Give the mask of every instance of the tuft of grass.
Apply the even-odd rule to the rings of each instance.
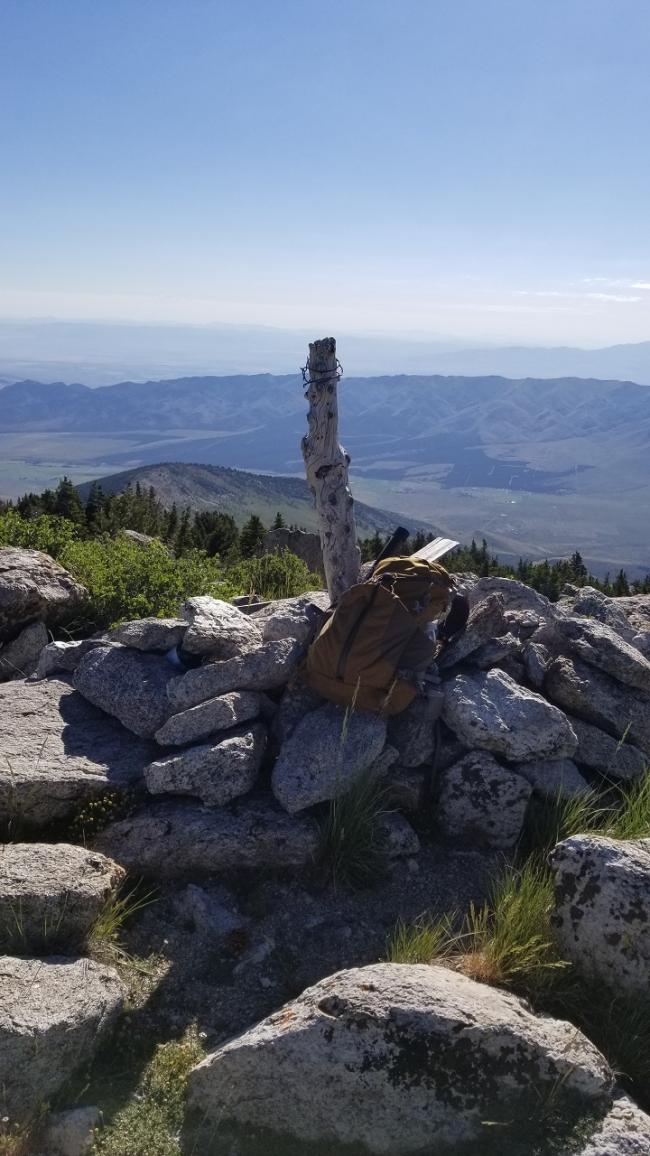
[[[65,918],[69,896],[67,892],[62,903],[51,911],[46,909],[42,916],[40,927],[36,927],[33,920],[26,919],[21,898],[15,903],[10,903],[3,923],[0,923],[0,951],[11,954],[34,954],[52,952],[63,946],[61,932]]]
[[[519,870],[509,869],[496,879],[487,902],[480,907],[471,905],[458,930],[457,918],[447,915],[435,921],[422,917],[412,925],[398,924],[388,944],[387,960],[400,963],[445,962],[472,979],[512,989],[531,998],[538,998],[554,984],[556,973],[571,966],[560,957],[551,931],[550,918],[553,906],[553,884],[549,870],[531,860]]]
[[[544,860],[557,843],[574,835],[602,830],[608,819],[610,811],[596,791],[588,790],[577,795],[568,797],[559,792],[554,798],[540,799],[534,797],[528,809],[521,850]]]
[[[453,915],[445,916],[437,921],[424,914],[411,924],[399,920],[388,942],[386,957],[387,962],[405,964],[425,964],[439,962],[447,958],[453,938],[452,928],[454,921]]]
[[[119,943],[120,933],[127,921],[144,908],[157,901],[157,896],[154,890],[143,891],[139,883],[129,890],[119,888],[109,896],[88,933],[86,945],[88,951],[94,958],[114,963],[120,959],[132,961]]]
[[[646,772],[643,777],[631,783],[616,788],[618,797],[609,817],[606,833],[613,838],[621,840],[630,840],[650,837],[650,772]]]
[[[557,843],[574,835],[583,834],[605,835],[615,839],[626,840],[650,837],[650,772],[646,772],[640,779],[624,784],[609,782],[605,796],[591,789],[573,797],[558,796],[549,800],[534,800],[528,811],[526,829],[522,842],[522,852],[544,859]]]
[[[517,990],[531,998],[537,998],[554,983],[556,973],[570,966],[559,954],[551,929],[550,919],[553,908],[553,882],[549,870],[530,859],[522,868],[503,872],[493,885],[488,902],[480,908],[471,906],[463,929],[457,939],[457,949],[461,951],[460,969],[472,978]]]
[[[133,1095],[98,1135],[92,1150],[96,1156],[181,1156],[180,1136],[184,1117],[187,1078],[191,1069],[204,1058],[204,1050],[196,1028],[192,1027],[178,1040],[158,1045],[151,1059],[144,1069]]]
[[[356,780],[347,792],[331,800],[321,826],[319,859],[329,867],[334,886],[340,885],[358,887],[370,884],[384,873],[386,865],[385,849],[381,829],[381,819],[387,813],[385,788],[374,774],[367,772]]]

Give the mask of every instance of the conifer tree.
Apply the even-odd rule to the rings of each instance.
[[[85,521],[85,511],[76,488],[70,479],[66,476],[60,481],[55,494],[54,507],[52,512],[73,522],[79,524]]]
[[[175,553],[179,557],[193,547],[193,540],[190,510],[188,506],[183,512],[181,518],[178,532],[175,543]]]
[[[242,558],[249,558],[254,556],[259,553],[264,543],[266,532],[264,527],[260,519],[257,515],[253,514],[242,528],[240,536],[240,550]]]
[[[617,575],[614,581],[612,590],[614,596],[626,596],[630,594],[630,589],[628,580],[625,572],[622,568]]]
[[[97,481],[92,483],[85,509],[85,518],[87,530],[91,536],[100,533],[103,527],[103,510],[105,503],[105,496],[101,484]]]

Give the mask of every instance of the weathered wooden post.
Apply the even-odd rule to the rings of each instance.
[[[309,358],[303,372],[309,406],[308,417],[308,432],[302,440],[302,450],[308,483],[314,498],[319,520],[320,537],[327,588],[332,602],[336,603],[343,592],[359,580],[360,552],[357,541],[352,497],[348,482],[349,456],[338,443],[338,419],[337,386],[341,370],[336,355],[336,342],[334,338],[325,338],[309,344]]]

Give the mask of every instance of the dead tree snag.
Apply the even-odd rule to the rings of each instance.
[[[357,540],[352,497],[348,482],[349,456],[338,443],[338,419],[337,386],[341,370],[336,355],[336,342],[334,338],[326,338],[310,343],[308,362],[303,372],[309,404],[308,419],[308,432],[302,440],[302,450],[308,484],[314,497],[317,512],[327,588],[333,603],[337,602],[342,593],[359,580],[360,554]]]

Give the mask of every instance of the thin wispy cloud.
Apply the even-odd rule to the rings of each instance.
[[[641,280],[601,277],[582,278],[581,284],[587,285],[592,284],[607,286],[611,288],[618,288],[632,290],[637,290],[650,291],[650,281],[646,280]]]
[[[516,290],[517,295],[544,298],[560,299],[569,301],[582,300],[589,300],[620,303],[638,303],[644,300],[642,296],[595,291],[579,292],[568,290],[557,290]],[[601,279],[588,279],[593,283]],[[630,288],[636,287],[630,284]],[[639,284],[639,288],[644,287]]]
[[[584,295],[589,299],[612,302],[627,303],[636,303],[640,302],[644,299],[639,296],[631,296],[598,292],[591,292]]]

